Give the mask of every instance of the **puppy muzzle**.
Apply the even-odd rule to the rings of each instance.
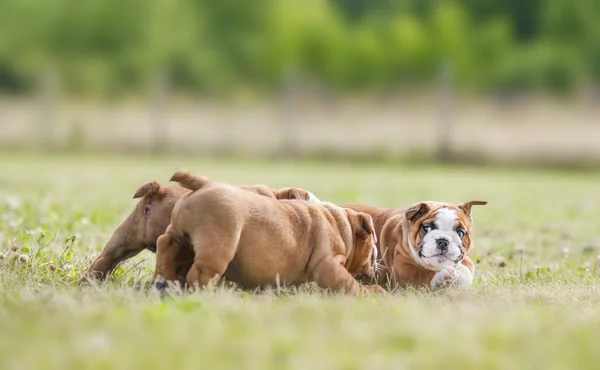
[[[440,252],[438,255],[441,256],[448,258],[451,261],[456,264],[459,264],[464,258],[464,252],[461,251],[460,255],[457,258],[453,259],[447,256],[446,251],[447,253],[447,248],[441,247],[443,248],[439,248]],[[422,244],[418,251],[418,255],[421,259],[434,257],[436,256],[425,256],[423,252],[423,246]],[[439,239],[442,240],[444,239]]]

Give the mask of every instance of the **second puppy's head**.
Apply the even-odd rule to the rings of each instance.
[[[415,262],[430,270],[440,271],[446,267],[458,265],[472,246],[471,234],[472,228],[471,209],[472,205],[484,205],[488,202],[480,201],[472,201],[457,205],[439,202],[421,202],[412,206],[405,211],[405,216],[408,226],[408,247]]]
[[[352,276],[358,279],[365,278],[369,278],[373,277],[377,269],[377,246],[376,248],[377,239],[372,218],[369,214],[355,211],[351,209],[344,208],[351,228],[352,236],[352,252],[346,262],[346,268]]]

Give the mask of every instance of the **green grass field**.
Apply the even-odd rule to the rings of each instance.
[[[386,166],[284,162],[222,161],[181,158],[164,158],[39,155],[2,153],[0,161],[0,369],[305,369],[553,369],[600,368],[600,266],[600,174],[517,170]],[[338,203],[357,202],[400,208],[421,200],[462,201],[477,199],[490,201],[488,206],[474,208],[475,246],[470,255],[478,262],[475,284],[471,290],[438,292],[406,291],[379,297],[358,298],[325,294],[310,286],[256,294],[225,287],[191,295],[173,295],[162,299],[146,288],[154,266],[154,256],[147,251],[121,266],[104,285],[79,288],[75,283],[91,260],[89,256],[100,251],[116,226],[137,202],[131,199],[137,187],[147,180],[166,182],[175,170],[184,167],[233,184],[265,183],[274,187],[293,186],[308,188],[320,198]],[[28,262],[18,261],[21,254],[28,256]]]

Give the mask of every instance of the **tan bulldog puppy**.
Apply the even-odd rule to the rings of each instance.
[[[109,240],[101,253],[92,263],[81,279],[80,284],[92,279],[105,279],[119,263],[136,255],[145,249],[155,253],[157,238],[164,233],[170,221],[173,209],[177,201],[191,190],[178,186],[163,186],[153,181],[144,184],[135,192],[134,199],[141,198],[127,218],[121,222]],[[289,187],[278,190],[272,189],[264,185],[255,185],[251,186],[243,185],[242,189],[275,199],[301,199],[311,202],[320,202],[315,195],[303,189]]]
[[[132,211],[120,224],[116,229],[100,254],[92,263],[82,277],[80,283],[95,279],[103,280],[109,275],[119,263],[136,255],[145,249],[156,252],[156,241],[164,232],[169,223],[173,208],[178,200],[190,191],[180,186],[163,186],[154,181],[144,184],[135,192],[134,199],[141,198]]]
[[[321,287],[357,295],[382,291],[380,286],[363,286],[355,279],[373,275],[376,267],[375,244],[376,239],[372,219],[368,214],[342,208],[330,203],[315,204],[296,200],[275,200],[228,185],[212,182],[203,176],[191,175],[185,170],[174,174],[171,180],[195,191],[181,198],[175,207],[170,224],[165,234],[159,237],[157,244],[157,264],[155,272],[155,286],[160,289],[166,287],[168,280],[193,287],[204,287],[210,280],[223,277],[238,284],[245,289],[283,284],[298,284],[313,280]]]
[[[378,246],[384,273],[378,276],[378,284],[385,285],[390,283],[394,286],[426,286],[434,290],[450,286],[461,288],[471,287],[474,275],[474,264],[467,254],[472,247],[472,226],[471,209],[473,205],[486,205],[485,201],[472,201],[458,205],[439,202],[421,202],[406,209],[390,209],[361,205],[343,205],[345,207],[370,214],[373,218],[376,232],[379,242]]]

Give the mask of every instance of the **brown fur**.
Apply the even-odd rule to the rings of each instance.
[[[269,188],[265,185],[243,185],[238,188],[250,191],[257,194],[271,198],[280,200],[287,199],[309,200],[310,196],[309,192],[303,189],[290,187],[283,188],[278,190]],[[193,191],[199,190],[214,183],[209,177],[196,174],[192,174],[188,169],[182,169],[173,174],[170,180],[178,182],[180,186],[184,187]]]
[[[156,275],[168,281],[174,281],[191,286],[204,287],[211,279],[224,277],[246,288],[270,285],[275,285],[278,281],[283,284],[295,284],[312,281],[325,288],[356,294],[382,290],[379,286],[371,287],[363,286],[356,281],[355,277],[373,274],[372,248],[375,236],[372,218],[367,214],[344,209],[331,204],[313,204],[296,200],[277,201],[224,184],[211,183],[211,185],[183,197],[175,207],[171,222],[165,234],[158,239]]]
[[[201,188],[212,181],[208,178],[197,175],[192,176],[188,171],[184,170],[176,172],[181,176],[189,176],[179,179],[187,186],[164,186],[155,181],[144,183],[135,193],[133,199],[141,198],[127,218],[121,222],[109,240],[101,253],[92,263],[82,277],[80,284],[92,279],[105,279],[118,264],[136,255],[145,249],[155,252],[158,237],[164,233],[170,221],[175,203],[184,195],[190,192],[190,189]],[[279,190],[274,190],[264,185],[255,185],[253,186],[241,186],[240,188],[272,198],[290,199],[290,193],[299,194],[309,194],[304,189],[286,188]],[[143,214],[147,205],[148,214]]]
[[[423,237],[420,226],[424,223],[434,220],[438,210],[443,207],[455,210],[459,221],[467,233],[463,241],[464,258],[461,263],[474,273],[474,262],[466,255],[470,249],[472,242],[471,236],[472,230],[471,207],[475,205],[483,205],[488,202],[474,201],[458,205],[436,202],[422,202],[405,209],[390,209],[365,205],[353,204],[341,206],[370,214],[373,218],[378,240],[377,247],[383,268],[382,273],[378,275],[377,280],[382,285],[404,286],[411,285],[428,287],[437,271],[430,266],[421,267],[413,258],[408,243],[409,237],[414,245],[419,245]]]
[[[80,281],[85,282],[91,279],[104,279],[119,263],[136,255],[144,249],[155,251],[157,238],[162,234],[168,225],[175,204],[188,190],[180,186],[162,186],[153,180],[143,185],[136,191],[134,198],[142,198],[129,215],[116,229],[101,253],[92,263]],[[144,209],[148,210],[146,215]]]

